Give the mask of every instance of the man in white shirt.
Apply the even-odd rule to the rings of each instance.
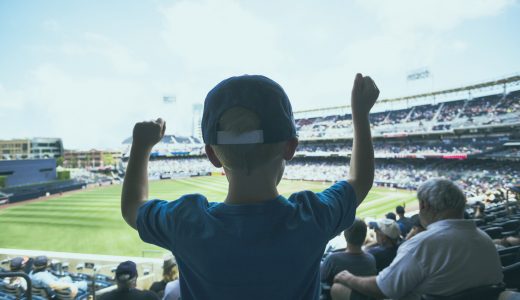
[[[417,194],[419,201],[421,224],[428,229],[418,234],[412,239],[405,242],[398,249],[397,255],[391,265],[382,271],[377,276],[367,277],[361,277],[355,276],[345,271],[338,274],[335,278],[335,283],[332,289],[333,299],[341,299],[348,287],[375,298],[410,299],[419,299],[424,294],[447,296],[473,287],[501,283],[503,278],[499,257],[491,239],[484,232],[477,228],[473,220],[464,220],[463,216],[466,200],[462,191],[452,181],[441,179],[432,179],[420,186]]]

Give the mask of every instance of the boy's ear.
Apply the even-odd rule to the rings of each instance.
[[[222,167],[222,164],[216,155],[211,145],[205,145],[205,149],[206,153],[207,156],[210,161],[215,167],[220,168]]]
[[[292,159],[294,156],[296,149],[298,145],[298,139],[296,138],[292,138],[286,142],[284,151],[283,158],[288,161]]]

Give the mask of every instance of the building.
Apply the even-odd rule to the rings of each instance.
[[[1,181],[3,182],[2,187],[8,187],[25,185],[34,184],[56,180],[57,176],[56,169],[56,159],[27,159],[25,160],[8,160],[0,161],[0,177],[5,178]]]
[[[32,159],[40,159],[57,158],[64,155],[63,144],[61,138],[34,138],[30,139],[22,139],[0,140],[0,160]]]
[[[65,150],[63,166],[67,168],[95,168],[111,166],[115,166],[119,164],[121,160],[121,151],[104,150],[100,150],[92,149],[87,151],[71,150]]]

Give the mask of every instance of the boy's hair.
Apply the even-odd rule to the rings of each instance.
[[[239,170],[249,172],[256,169],[260,166],[268,163],[275,159],[282,157],[285,142],[278,143],[270,143],[262,144],[258,143],[252,144],[236,144],[210,145],[214,150],[216,155],[220,161],[227,169],[234,170]],[[218,124],[219,131],[226,131],[236,135],[261,129],[260,119],[257,114],[250,110],[239,106],[228,109],[222,115]]]
[[[359,246],[363,245],[364,242],[366,238],[367,230],[367,226],[365,222],[363,220],[356,218],[353,223],[349,228],[344,231],[344,236],[348,244]]]

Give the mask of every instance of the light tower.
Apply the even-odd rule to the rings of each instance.
[[[192,125],[192,136],[193,136],[199,139],[202,139],[201,124],[203,108],[203,105],[200,103],[195,103],[197,104],[193,104]]]

